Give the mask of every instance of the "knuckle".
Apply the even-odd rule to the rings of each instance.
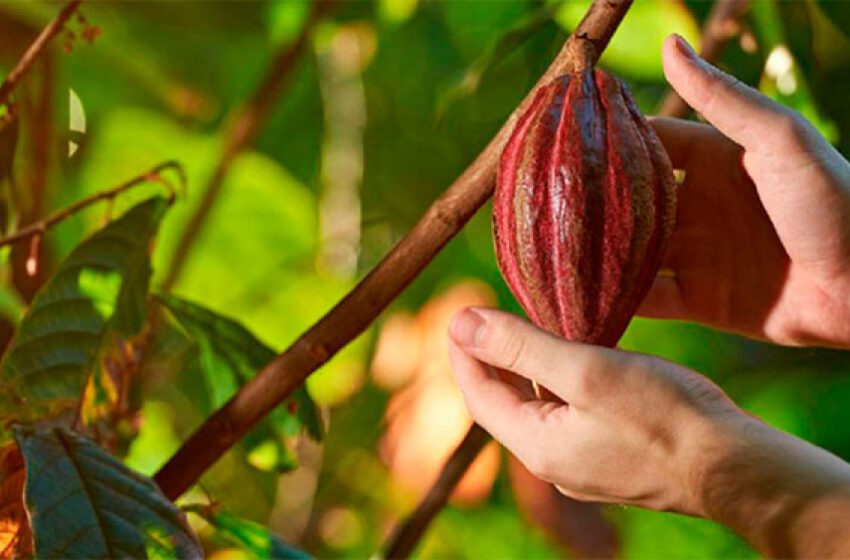
[[[576,396],[584,400],[592,400],[595,394],[597,394],[598,384],[588,365],[580,368],[575,372],[574,389]]]
[[[521,332],[515,329],[510,329],[504,336],[499,348],[494,348],[493,350],[500,352],[503,357],[503,367],[512,371],[516,371],[520,365],[527,350],[528,342],[526,336]]]
[[[582,361],[578,366],[574,375],[574,390],[577,396],[586,400],[593,400],[602,395],[608,392],[609,371],[612,367],[616,367],[607,357],[602,359],[594,355]]]

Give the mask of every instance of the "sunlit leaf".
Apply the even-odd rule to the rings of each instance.
[[[0,412],[0,417],[32,418],[78,400],[86,379],[95,369],[98,353],[108,331],[130,336],[139,331],[145,318],[148,281],[150,276],[149,251],[150,242],[167,207],[165,199],[153,198],[136,206],[77,246],[61,265],[56,273],[37,295],[24,318],[0,367],[0,383],[3,387],[4,408]]]
[[[297,36],[306,20],[310,10],[310,3],[306,0],[275,0],[268,4],[269,33],[275,44],[282,44],[290,42]]]
[[[415,12],[419,4],[419,0],[379,0],[379,13],[384,20],[392,24],[397,24],[405,21],[411,17]]]
[[[308,560],[312,557],[305,552],[285,543],[282,539],[271,533],[269,529],[257,523],[236,517],[226,513],[209,511],[205,508],[192,508],[188,510],[198,514],[215,527],[220,535],[249,552],[251,556],[259,560]]]
[[[661,61],[661,48],[664,40],[670,33],[677,33],[695,45],[699,44],[699,28],[692,14],[681,1],[647,1],[634,3],[603,54],[600,61],[602,65],[610,68],[621,74],[644,79],[659,79],[664,77]],[[558,19],[567,29],[574,29],[585,13],[589,4],[589,0],[566,2],[559,14]]]
[[[14,442],[0,449],[0,558],[10,558],[27,557],[32,554],[32,534],[23,501],[25,474],[23,458]]]
[[[12,286],[4,284],[0,286],[0,316],[15,324],[19,321],[25,309],[25,305],[20,296]]]
[[[35,537],[35,555],[42,558],[137,558],[160,557],[197,558],[202,556],[202,551],[184,516],[161,492],[153,481],[134,472],[86,438],[64,429],[29,426],[16,426],[15,436],[25,461],[27,475],[25,497]]]
[[[191,302],[172,296],[163,295],[158,298],[171,312],[199,346],[201,366],[209,387],[213,407],[221,406],[233,393],[275,357],[276,353],[257,339],[254,335],[237,322]],[[303,386],[285,403],[271,415],[270,421],[277,435],[277,442],[282,442],[287,437],[297,433],[298,426],[303,426],[313,439],[320,439],[322,435],[321,419],[318,410]],[[280,449],[280,459],[284,459],[289,455],[285,449]]]

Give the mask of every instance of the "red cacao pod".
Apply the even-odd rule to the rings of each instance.
[[[539,89],[527,111],[518,121],[501,156],[494,199],[494,237],[499,266],[513,294],[536,325],[571,340],[614,347],[653,282],[674,225],[676,202],[675,183],[671,163],[656,135],[638,109],[624,83],[600,70],[589,69],[558,78]]]

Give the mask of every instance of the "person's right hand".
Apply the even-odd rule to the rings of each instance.
[[[711,326],[786,345],[818,345],[850,347],[850,165],[816,130],[796,113],[772,101],[700,59],[680,37],[672,36],[665,43],[663,52],[664,70],[669,82],[682,98],[714,126],[658,117],[651,121],[670,155],[675,168],[685,170],[685,179],[679,190],[679,220],[662,270],[639,312],[645,316],[696,321]]]

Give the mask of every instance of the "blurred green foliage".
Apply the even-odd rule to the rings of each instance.
[[[280,351],[323,314],[377,262],[477,154],[545,68],[588,2],[379,0],[336,5],[330,10],[252,148],[237,157],[174,293],[239,322],[272,349]],[[38,68],[24,87],[34,87],[46,71],[52,75],[56,117],[55,162],[44,197],[45,212],[120,182],[167,158],[185,165],[190,187],[164,219],[153,254],[154,288],[164,276],[177,242],[221,153],[223,124],[252,93],[274,52],[295,39],[309,9],[305,0],[268,2],[94,2],[84,5],[85,16],[104,32],[93,46],[77,41],[71,53],[50,52],[54,65]],[[366,557],[379,547],[391,522],[413,505],[394,483],[378,451],[389,393],[367,376],[376,333],[370,330],[309,380],[311,398],[327,409],[329,432],[320,452],[303,443],[307,475],[270,473],[252,466],[250,445],[238,445],[187,500],[212,498],[235,515],[262,523],[318,556]],[[622,342],[624,348],[660,355],[711,376],[741,404],[768,421],[849,459],[850,362],[842,352],[780,349],[687,324],[636,320]],[[745,39],[733,41],[716,64],[805,115],[846,155],[850,154],[850,15],[845,2],[758,0],[744,24]],[[158,333],[155,358],[145,365],[140,432],[128,451],[127,464],[151,475],[220,399],[199,402],[197,383],[211,373],[199,367],[197,349],[175,325]],[[519,515],[504,468],[489,498],[474,507],[451,506],[438,518],[419,550],[424,558],[551,557],[563,554],[556,544]],[[642,109],[652,113],[665,91],[659,49],[664,36],[675,31],[697,43],[708,1],[637,1],[601,62],[629,82]],[[755,554],[735,536],[708,521],[612,507],[605,512],[618,528],[623,555],[629,558],[751,557]],[[483,209],[399,299],[393,310],[415,310],[459,279],[474,277],[493,287],[502,308],[520,312],[495,267],[487,207]],[[0,71],[8,71],[34,32],[55,14],[56,4],[0,2]],[[321,264],[333,239],[326,217],[340,168],[357,203],[329,220],[355,220],[356,269],[343,271]],[[103,212],[91,210],[64,223],[44,239],[53,261],[68,255],[84,236],[103,224]],[[81,99],[86,130],[67,131],[69,88]],[[22,303],[13,289],[0,290],[2,314],[18,316]],[[116,214],[160,189],[144,186],[116,202]],[[13,191],[20,178],[2,172],[0,184]],[[209,552],[231,548],[222,539],[205,542]],[[26,169],[28,154],[19,149],[13,167]],[[290,492],[317,484],[316,495]],[[72,157],[66,157],[69,139],[79,146]]]

